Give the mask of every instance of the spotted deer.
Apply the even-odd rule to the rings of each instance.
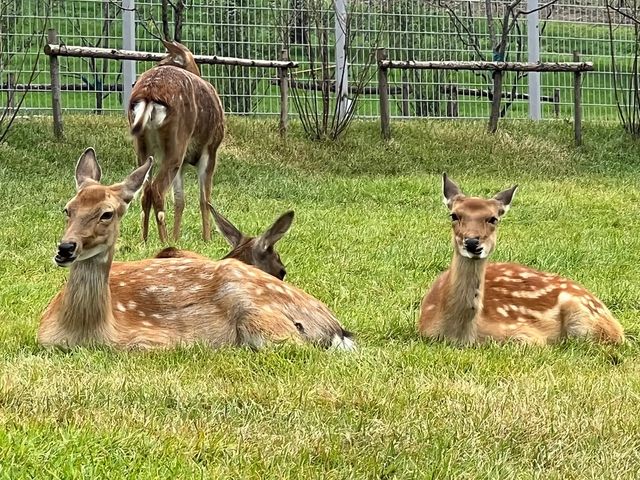
[[[291,226],[294,216],[294,211],[289,211],[280,216],[267,230],[257,237],[246,236],[210,204],[208,204],[219,231],[231,245],[232,249],[223,259],[234,258],[259,269],[283,281],[286,274],[286,269],[274,245],[284,236]],[[181,257],[205,259],[206,258],[196,253],[171,247],[167,247],[156,254],[156,258],[177,258]]]
[[[201,343],[214,347],[229,345],[241,345],[257,348],[277,342],[309,343],[343,349],[354,349],[354,342],[330,310],[322,303],[306,293],[238,260],[228,259],[215,262],[191,258],[151,259],[128,262],[113,262],[115,246],[121,220],[134,196],[141,187],[151,168],[151,158],[122,181],[110,186],[100,185],[101,171],[92,148],[83,153],[76,166],[76,194],[65,206],[66,227],[54,258],[56,264],[70,269],[68,282],[47,307],[41,318],[37,338],[41,345],[67,347],[103,344],[118,347],[152,348]]]
[[[200,77],[200,72],[191,52],[181,43],[163,41],[169,54],[154,67],[142,74],[134,86],[130,100],[128,117],[139,166],[152,155],[159,164],[157,173],[151,182],[145,185],[141,199],[143,215],[142,226],[142,235],[145,242],[148,236],[150,210],[153,206],[161,242],[167,242],[167,236],[164,197],[173,182],[174,210],[173,238],[177,240],[180,234],[181,221],[185,205],[183,183],[185,165],[193,165],[197,170],[200,192],[200,206],[203,229],[203,239],[210,240],[211,230],[207,204],[211,198],[212,178],[215,170],[217,150],[224,137],[224,113],[220,99],[214,87]]]
[[[513,263],[488,263],[488,258],[496,247],[497,225],[511,205],[517,186],[504,190],[491,199],[468,197],[444,173],[443,178],[444,201],[450,212],[454,253],[451,267],[439,276],[422,301],[418,329],[423,336],[450,340],[464,344],[471,344],[490,339],[497,341],[515,340],[533,344],[546,344],[570,337],[586,337],[605,342],[620,343],[624,341],[623,329],[604,304],[590,292],[571,280]]]

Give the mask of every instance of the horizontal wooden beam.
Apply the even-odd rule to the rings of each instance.
[[[120,60],[159,61],[167,55],[163,53],[143,52],[114,49],[47,44],[44,48],[45,55],[53,56],[101,58]],[[203,64],[266,68],[297,68],[298,63],[294,61],[264,60],[238,58],[230,57],[195,55],[194,56],[196,63]]]
[[[438,70],[504,71],[535,72],[574,72],[594,71],[593,63],[589,62],[545,62],[535,63],[513,62],[462,61],[404,61],[382,60],[378,62],[379,68],[384,68]]]
[[[456,95],[479,97],[485,97],[491,100],[493,96],[492,92],[486,90],[458,87],[450,85],[440,86],[440,92],[443,93],[450,94],[455,92]],[[517,99],[529,99],[529,94],[517,92],[513,95],[509,92],[503,92],[502,97],[510,100]],[[541,95],[540,98],[543,102],[555,103],[557,99],[553,96],[547,96]]]

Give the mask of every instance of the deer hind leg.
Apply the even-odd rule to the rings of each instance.
[[[162,164],[158,173],[154,179],[151,186],[151,197],[161,242],[166,243],[168,240],[166,225],[165,202],[164,201],[166,193],[171,184],[178,173],[179,167],[172,166],[169,162]]]
[[[181,223],[185,204],[184,197],[184,191],[183,187],[184,179],[184,171],[181,169],[175,177],[173,181],[174,203],[174,213],[173,236],[175,241],[179,240],[180,235]]]
[[[300,332],[296,326],[274,311],[273,313],[263,311],[259,312],[254,311],[247,314],[242,318],[238,322],[237,328],[239,343],[255,349],[259,349],[267,345],[287,342],[291,342],[297,344],[305,344],[304,339]]]
[[[210,242],[211,236],[211,216],[207,204],[211,201],[212,180],[216,164],[216,155],[217,145],[207,147],[201,155],[197,165],[200,191],[200,196],[199,200],[203,227],[203,239]]]
[[[141,199],[142,213],[142,235],[143,241],[147,242],[149,226],[150,212],[152,204],[152,197],[151,182],[147,181],[144,186],[144,188]]]
[[[142,214],[142,237],[145,243],[148,237],[149,217],[152,203],[151,186],[151,181],[147,180],[144,185],[141,198]],[[134,144],[134,148],[136,153],[138,166],[141,166],[147,159],[149,155],[149,150],[144,135],[135,136],[133,140]]]
[[[569,338],[582,337],[588,337],[598,341],[617,343],[622,343],[624,340],[624,334],[621,326],[604,305],[600,304],[598,300],[585,298],[581,300],[577,298],[572,298],[571,300],[564,302],[561,308],[561,313],[563,328],[565,336]],[[583,302],[591,302],[592,308],[587,307]]]

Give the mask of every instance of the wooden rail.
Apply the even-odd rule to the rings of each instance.
[[[578,72],[593,71],[595,66],[590,62],[547,62],[541,63],[503,62],[471,61],[401,61],[383,60],[377,63],[380,68],[441,70],[498,71],[531,72]]]
[[[522,72],[561,72],[572,73],[574,77],[574,118],[575,140],[576,145],[582,145],[582,131],[581,120],[582,116],[581,97],[581,80],[583,72],[593,71],[595,66],[590,62],[580,62],[578,54],[574,51],[574,62],[545,62],[533,63],[511,62],[461,61],[394,61],[388,59],[386,49],[381,48],[377,50],[376,56],[378,65],[378,87],[380,95],[381,132],[384,139],[389,139],[391,135],[390,124],[389,87],[388,73],[390,69],[411,70],[415,69],[426,70],[458,70],[503,72],[507,71]],[[492,101],[499,101],[501,97],[494,97]],[[558,92],[554,92],[554,99],[558,96]],[[456,97],[459,92],[455,92]]]
[[[44,47],[45,54],[49,56],[50,62],[52,105],[54,125],[54,133],[56,137],[63,137],[63,126],[61,106],[61,92],[60,73],[58,57],[98,58],[115,60],[158,61],[164,58],[166,54],[161,53],[90,47],[61,45],[58,41],[57,32],[52,29],[48,31],[48,42]],[[285,135],[288,121],[288,89],[289,69],[298,68],[298,63],[288,59],[288,54],[284,50],[281,55],[282,60],[268,60],[237,58],[233,57],[194,55],[196,63],[201,64],[237,66],[247,68],[270,68],[277,69],[279,87],[281,95],[279,128],[281,135]]]

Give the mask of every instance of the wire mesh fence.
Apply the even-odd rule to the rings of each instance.
[[[164,50],[157,37],[165,33],[178,38],[196,54],[278,60],[284,47],[292,60],[300,62],[297,79],[309,79],[309,65],[318,65],[311,56],[319,52],[329,60],[323,78],[333,77],[335,48],[334,11],[331,0],[199,0],[164,2],[156,0],[135,1],[136,50],[160,52]],[[355,110],[360,117],[378,116],[378,102],[372,57],[376,47],[387,47],[389,58],[400,60],[492,60],[491,29],[484,0],[349,0],[348,35],[349,79],[360,79],[361,93]],[[57,30],[61,44],[120,48],[122,44],[122,2],[111,0],[3,0],[0,24],[0,46],[3,96],[8,100],[10,91],[25,82],[25,74],[19,67],[20,55],[27,51],[27,63],[38,62],[34,86],[22,105],[24,113],[48,113],[51,106],[47,57],[38,54],[34,34],[44,24]],[[603,0],[559,1],[540,11],[540,60],[545,61],[571,61],[576,51],[581,60],[593,62],[597,71],[584,75],[583,92],[584,116],[588,119],[615,119],[617,115],[611,77],[610,32]],[[417,72],[394,72],[390,79],[392,117],[445,117],[484,118],[488,117],[491,80],[490,73],[421,71]],[[85,112],[122,112],[122,65],[113,60],[60,58],[63,89],[62,102],[64,111]],[[219,90],[227,113],[243,115],[278,114],[279,100],[275,70],[220,66],[203,66],[201,74]],[[546,73],[541,75],[543,118],[571,116],[572,75]],[[526,75],[511,73],[505,79],[505,116],[522,119],[528,115]],[[618,64],[632,68],[632,54],[635,44],[632,25],[618,19],[612,29]],[[506,60],[527,61],[527,16],[522,16],[509,36]],[[495,26],[499,28],[505,1],[492,1]],[[325,42],[320,50],[310,48],[310,43],[322,37]],[[138,74],[151,66],[148,62],[138,62]]]

